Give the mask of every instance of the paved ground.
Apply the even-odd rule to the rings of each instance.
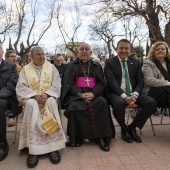
[[[54,166],[49,160],[48,155],[40,156],[40,160],[39,163],[35,169],[38,170],[54,170],[52,169],[59,170],[134,170],[170,170],[170,125],[160,125],[155,127],[156,136],[153,135],[149,119],[148,121],[142,130],[142,134],[141,137],[144,143],[138,144],[136,143],[128,144],[121,140],[120,131],[120,127],[116,125],[116,137],[113,142],[110,148],[110,152],[105,152],[101,151],[97,145],[91,142],[87,142],[82,146],[78,148],[67,148],[61,151],[60,151],[62,159],[60,163]],[[18,134],[17,136],[17,140],[15,144],[13,144],[14,136],[13,132],[9,132],[15,128],[8,128],[8,132],[7,136],[10,149],[8,157],[4,161],[0,162],[0,170],[23,170],[27,169],[26,162],[27,154],[27,150],[21,151],[21,152],[17,150],[18,142]],[[159,123],[160,117],[153,116],[152,119],[154,123]],[[164,116],[163,123],[170,123],[169,117]],[[64,125],[64,129],[66,129],[66,121],[65,117],[61,117]],[[113,117],[115,125],[117,124]]]

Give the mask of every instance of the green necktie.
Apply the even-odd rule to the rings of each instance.
[[[126,95],[129,96],[130,96],[130,83],[128,73],[126,67],[125,60],[122,60],[123,67],[124,71],[124,75],[126,88]]]

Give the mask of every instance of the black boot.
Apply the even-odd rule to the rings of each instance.
[[[8,155],[9,147],[7,143],[0,143],[0,161],[4,160]]]

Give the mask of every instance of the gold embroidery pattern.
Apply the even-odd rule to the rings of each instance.
[[[40,118],[43,119],[45,115],[47,118],[48,113],[46,112],[46,108],[43,108],[40,112]]]
[[[49,88],[50,84],[50,75],[44,72],[44,75],[43,75],[41,80],[42,84],[41,83],[41,88],[42,94],[44,92]]]
[[[34,76],[33,79],[31,81],[30,85],[32,89],[33,90],[37,92],[39,91],[39,87],[40,85],[38,81],[37,83]]]
[[[50,75],[44,72],[44,76],[43,74],[41,81],[41,93],[45,92],[49,87],[50,83]],[[33,79],[31,81],[30,85],[33,90],[37,92],[39,92],[40,84],[39,82],[37,82],[35,77],[33,77]]]

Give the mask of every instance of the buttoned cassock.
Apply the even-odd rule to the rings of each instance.
[[[74,143],[77,137],[84,139],[90,139],[106,137],[114,137],[114,127],[111,118],[109,106],[106,100],[103,96],[105,96],[105,82],[102,68],[99,64],[94,62],[90,60],[86,63],[81,62],[78,58],[73,61],[67,64],[64,74],[62,78],[62,93],[61,95],[62,103],[66,110],[64,114],[68,118],[67,133],[69,137],[71,142]],[[81,88],[75,85],[75,80],[78,77],[86,77],[83,72],[80,63],[85,69],[87,72],[89,64],[90,61],[90,66],[89,75],[86,71],[86,74],[90,77],[95,78],[96,84],[95,88]],[[76,95],[80,92],[86,92],[84,91],[93,93],[95,97],[89,104],[82,99]]]

